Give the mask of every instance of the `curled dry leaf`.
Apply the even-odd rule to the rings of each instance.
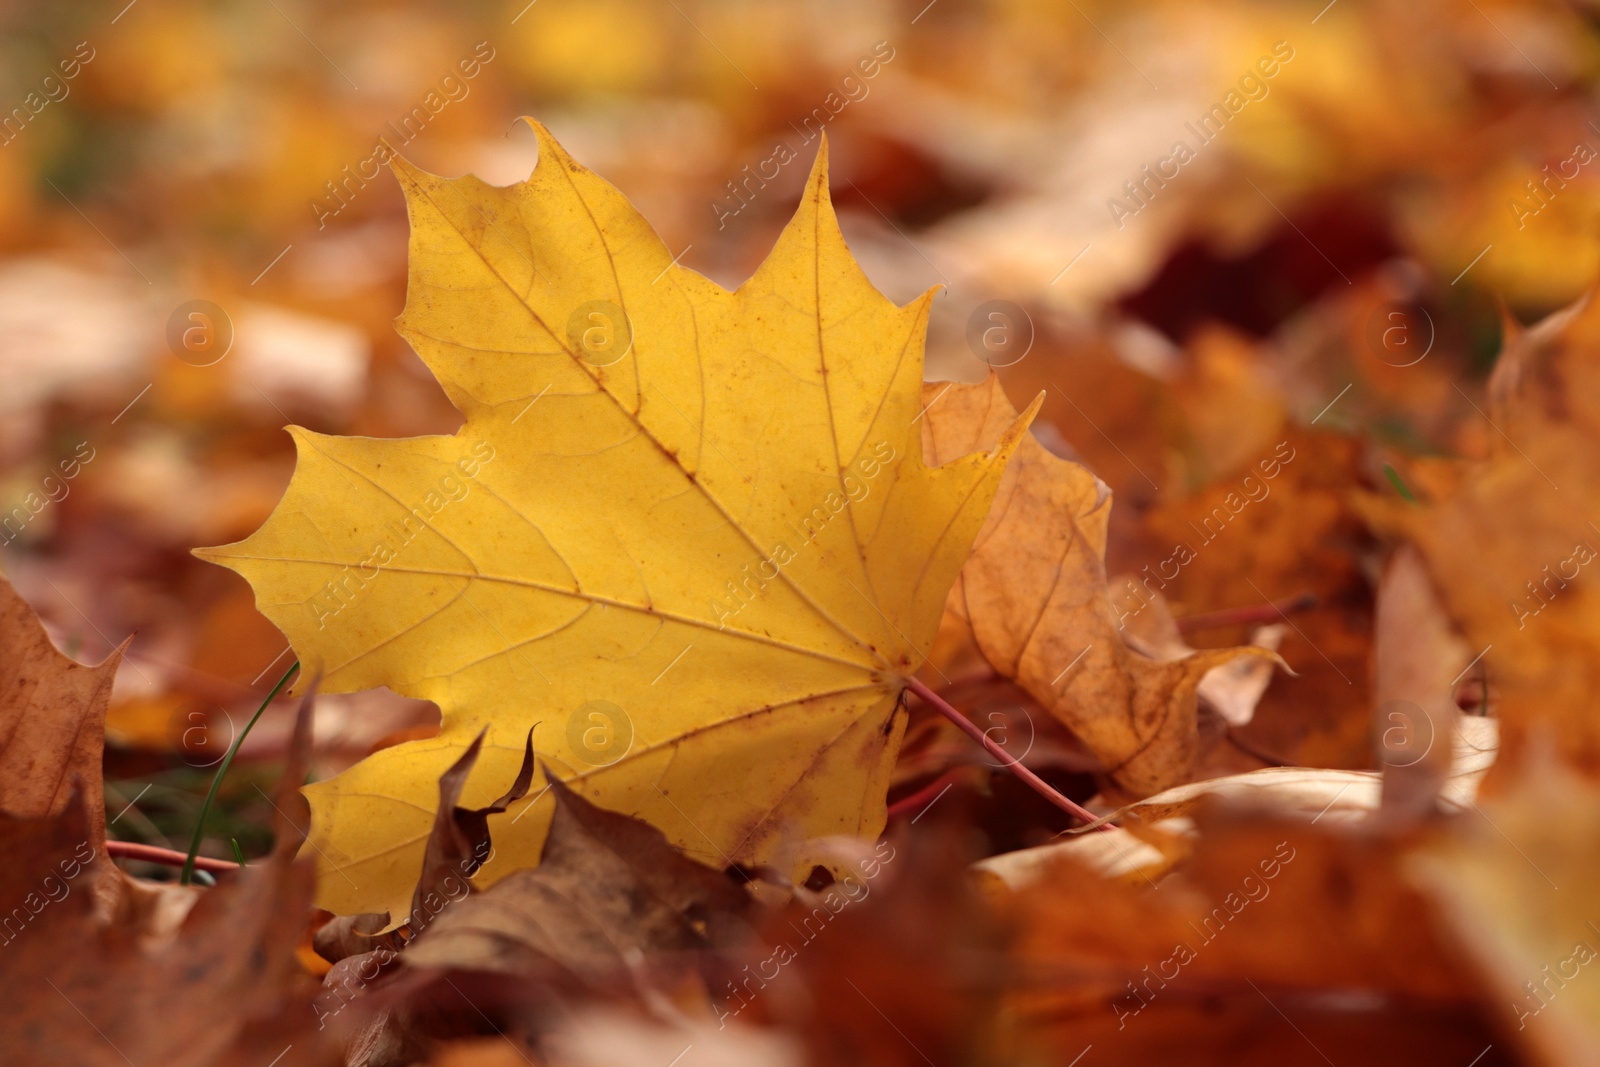
[[[1164,840],[1174,834],[1195,838],[1191,817],[1207,800],[1270,811],[1275,815],[1334,825],[1363,821],[1379,809],[1385,781],[1379,773],[1332,768],[1269,768],[1181,785],[1124,807],[1106,819],[1134,819],[1138,837],[1119,826],[1108,832],[1075,832],[1051,844],[993,856],[974,865],[982,881],[1018,890],[1044,877],[1057,857],[1070,857],[1108,878],[1157,880],[1190,850]],[[1463,811],[1475,805],[1479,783],[1495,761],[1498,749],[1497,722],[1483,717],[1458,718],[1449,774],[1436,796],[1447,811]]]
[[[549,780],[556,808],[538,869],[517,872],[442,912],[403,956],[407,965],[415,968],[515,972],[557,971],[601,982],[628,974],[642,954],[680,966],[689,954],[708,946],[724,928],[722,923],[748,908],[748,894],[726,874],[686,858],[659,830],[642,821],[595,807],[555,778]]]
[[[675,996],[686,981],[704,997],[704,984],[694,980],[704,950],[744,928],[734,923],[751,906],[751,898],[726,875],[688,859],[650,824],[593,807],[555,778],[548,779],[557,807],[537,870],[517,872],[479,893],[467,879],[493,850],[486,817],[522,797],[534,775],[532,744],[529,739],[522,768],[509,790],[486,809],[459,808],[462,786],[481,755],[480,737],[439,780],[439,808],[403,935],[381,914],[337,917],[317,933],[317,951],[334,962],[315,1007],[320,1021],[335,1019],[352,1003],[362,1007],[341,1019],[349,1061],[373,1065],[410,1063],[449,1036],[478,1031],[477,1020],[456,1018],[462,991],[455,979],[484,981],[487,974],[510,975],[540,1003],[528,1026],[534,1038],[554,1024],[557,1003],[567,994],[579,995],[575,977],[589,990],[645,989]]]
[[[487,726],[480,779],[506,782],[536,718],[541,760],[597,804],[649,820],[682,846],[723,862],[766,863],[784,834],[875,836],[884,825],[886,787],[905,722],[899,694],[932,645],[946,594],[984,517],[1023,419],[975,454],[927,465],[918,428],[923,336],[932,293],[900,308],[874,290],[844,245],[828,195],[823,147],[792,220],[753,279],[731,293],[681,265],[622,194],[571,159],[539,124],[539,162],[529,181],[504,188],[436,177],[395,160],[412,221],[408,302],[398,325],[466,418],[457,435],[393,440],[329,437],[296,430],[297,471],[274,515],[247,541],[201,553],[250,579],[261,610],[286,632],[300,660],[334,692],[380,686],[440,704],[444,724],[438,738],[393,746],[309,790],[322,905],[334,912],[400,912],[414,884],[435,809],[438,777]],[[481,875],[489,883],[537,859],[553,802],[544,798],[498,818],[495,857]],[[469,801],[493,794],[469,782]]]
[[[378,951],[388,959],[405,944],[401,937],[383,936],[403,924],[415,936],[447,901],[456,901],[472,890],[470,879],[493,852],[487,818],[504,810],[527,793],[535,770],[531,730],[520,770],[507,792],[483,808],[470,809],[459,806],[461,794],[480,754],[483,739],[481,734],[439,779],[439,802],[433,828],[426,845],[421,872],[412,895],[410,912],[397,918],[381,912],[335,917],[315,933],[315,949],[325,959],[336,965],[350,957]],[[350,967],[346,967],[329,984],[339,984]]]
[[[1243,726],[1251,721],[1257,705],[1274,675],[1274,661],[1252,657],[1241,657],[1208,670],[1196,691],[1201,702],[1214,710],[1231,726]],[[1154,660],[1173,661],[1182,659],[1197,651],[1184,641],[1166,599],[1158,592],[1151,590],[1145,610],[1129,614],[1123,621],[1123,639],[1130,647]],[[1251,645],[1275,652],[1280,648],[1286,628],[1281,623],[1256,628],[1251,637]],[[1119,576],[1108,583],[1114,589],[1133,582],[1132,576]]]
[[[1259,648],[1208,649],[1173,661],[1156,661],[1129,648],[1122,638],[1107,595],[1104,556],[1110,493],[1085,467],[1053,456],[1030,436],[1023,439],[1007,467],[990,514],[951,593],[951,610],[967,620],[983,653],[998,672],[1015,679],[1078,736],[1102,760],[1115,784],[1133,795],[1148,795],[1187,779],[1198,749],[1196,691],[1208,671],[1244,656],[1276,659],[1275,653]],[[925,385],[924,452],[933,463],[994,445],[1016,417],[995,376],[977,385]]]

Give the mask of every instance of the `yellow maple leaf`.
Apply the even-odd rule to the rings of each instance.
[[[382,686],[441,705],[442,734],[381,751],[334,778],[309,787],[321,905],[336,912],[405,911],[437,803],[437,779],[484,726],[489,736],[462,803],[481,805],[513,778],[531,725],[541,760],[595,804],[652,821],[677,844],[715,864],[768,862],[788,835],[875,834],[884,826],[887,779],[905,726],[898,695],[931,644],[943,604],[1029,416],[1017,420],[996,447],[932,468],[924,464],[919,428],[923,336],[933,291],[900,308],[874,290],[844,245],[827,192],[824,144],[795,215],[754,277],[733,293],[676,264],[660,238],[619,192],[572,160],[536,122],[539,161],[529,181],[504,188],[426,174],[395,159],[412,221],[408,299],[397,325],[466,418],[456,435],[395,440],[331,437],[294,429],[299,462],[282,502],[251,538],[199,554],[238,571],[256,588],[258,607],[287,634],[306,671],[332,692]],[[534,794],[491,823],[496,853],[480,877],[485,884],[537,861],[551,802]]]

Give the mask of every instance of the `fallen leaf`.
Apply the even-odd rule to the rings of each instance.
[[[1563,759],[1587,774],[1600,775],[1600,721],[1593,713],[1593,694],[1600,689],[1600,592],[1590,571],[1600,551],[1600,532],[1590,518],[1600,497],[1600,469],[1593,461],[1593,444],[1600,427],[1600,303],[1589,298],[1529,329],[1510,331],[1488,387],[1488,412],[1479,411],[1495,430],[1487,459],[1466,464],[1454,493],[1418,507],[1393,498],[1365,497],[1359,503],[1375,527],[1415,544],[1446,608],[1493,682],[1509,768],[1519,765],[1532,735],[1548,727]]]
[[[441,736],[385,749],[333,779],[310,787],[321,905],[335,912],[399,912],[413,883],[434,811],[437,778],[487,726],[480,780],[509,781],[522,738],[537,720],[540,758],[599,805],[647,819],[685,847],[722,862],[762,863],[784,833],[876,835],[904,718],[896,709],[905,680],[929,651],[943,603],[1025,419],[986,451],[932,469],[923,462],[918,425],[922,338],[932,293],[899,308],[874,291],[844,246],[826,190],[826,150],[820,151],[799,209],[761,270],[734,294],[681,266],[622,195],[570,158],[536,123],[541,155],[530,181],[506,188],[435,177],[395,160],[413,222],[408,303],[399,325],[466,419],[457,435],[392,441],[329,437],[296,430],[297,473],[271,519],[245,542],[200,553],[244,574],[305,665],[336,692],[382,685],[441,705]],[[501,816],[486,884],[535,861],[548,819],[549,803]],[[469,782],[468,801],[488,794]]]
[[[8,991],[7,1010],[0,1024],[0,1043],[17,1062],[104,1065],[135,1063],[192,1067],[260,1063],[290,1044],[299,1049],[297,1063],[324,1065],[337,1062],[333,1049],[311,1027],[310,995],[314,986],[296,964],[295,945],[309,914],[313,869],[293,858],[301,837],[285,817],[278,819],[277,845],[268,860],[227,876],[216,888],[194,895],[193,905],[173,928],[154,932],[137,909],[126,906],[108,918],[78,886],[111,863],[102,850],[88,850],[96,822],[86,804],[78,803],[55,815],[25,819],[0,813],[0,839],[9,858],[0,888],[7,902],[27,894],[43,903],[0,954],[0,986]],[[309,697],[302,706],[296,740],[275,805],[293,805],[309,747]]]
[[[440,807],[403,931],[381,914],[337,917],[317,931],[317,951],[332,962],[315,1005],[320,1027],[335,1019],[346,1034],[346,1059],[374,1067],[413,1062],[449,1038],[481,1031],[477,1019],[460,1020],[456,1000],[474,1000],[458,983],[481,988],[491,975],[512,975],[521,994],[502,1006],[519,1019],[529,997],[538,1005],[534,1017],[516,1025],[537,1039],[564,1016],[557,1006],[582,991],[651,990],[657,997],[685,995],[710,1016],[700,965],[718,966],[709,950],[734,940],[745,928],[737,919],[753,901],[728,875],[689,860],[650,824],[593,807],[554,778],[549,782],[557,807],[537,870],[516,872],[481,893],[467,879],[492,851],[486,817],[521,796],[534,775],[530,740],[517,781],[488,809],[459,808],[460,789],[480,756],[480,737],[439,780]]]
[[[718,1025],[754,1022],[778,1027],[804,1045],[813,1064],[871,1063],[876,1067],[914,1067],[928,1064],[1021,1063],[1029,1060],[1010,1055],[996,1010],[1004,984],[1007,932],[985,906],[966,874],[973,837],[950,830],[961,825],[960,803],[946,802],[910,832],[862,850],[837,879],[814,893],[797,892],[789,904],[765,913],[758,941],[733,960],[733,981],[716,988]]]
[[[112,683],[124,649],[120,648],[97,667],[82,666],[56,650],[35,612],[4,577],[0,575],[0,646],[7,650],[0,667],[0,812],[27,819],[60,814],[78,790],[88,806],[90,843],[99,850],[105,841],[103,793],[100,788],[106,713]]]
[[[1593,972],[1600,954],[1600,932],[1593,904],[1600,896],[1600,789],[1569,769],[1536,758],[1522,769],[1505,796],[1485,802],[1483,815],[1460,826],[1457,834],[1410,858],[1415,878],[1432,896],[1494,995],[1485,997],[1504,1027],[1539,1064],[1563,1065],[1593,1064],[1600,1055],[1600,984]]]
[[[1104,560],[1110,493],[1085,467],[1053,456],[1029,436],[1024,438],[1007,466],[990,515],[951,593],[952,610],[968,621],[984,655],[999,673],[1016,680],[1070,729],[1102,760],[1113,782],[1130,793],[1144,796],[1187,779],[1198,748],[1196,691],[1207,671],[1245,655],[1276,656],[1259,648],[1205,650],[1170,662],[1155,661],[1130,649],[1122,639],[1107,593]],[[979,385],[925,385],[924,452],[935,462],[994,445],[1016,416],[994,376]]]
[[[676,850],[659,830],[643,822],[592,805],[556,779],[549,780],[556,807],[538,869],[515,872],[481,893],[470,895],[439,914],[402,956],[409,968],[536,973],[551,966],[593,982],[615,981],[647,957],[659,964],[710,946],[728,918],[747,910],[750,898],[730,876],[689,859]]]
[[[1470,652],[1452,630],[1418,553],[1406,545],[1391,559],[1380,584],[1377,599],[1375,633],[1375,716],[1376,747],[1383,770],[1383,807],[1393,812],[1413,814],[1431,813],[1453,762],[1453,746],[1440,742],[1456,736],[1460,712],[1455,700],[1455,683],[1465,669]]]
[[[1229,726],[1243,726],[1251,721],[1256,707],[1275,673],[1272,660],[1241,657],[1208,670],[1195,690],[1202,703],[1213,708]],[[1184,640],[1168,605],[1159,592],[1151,591],[1146,608],[1123,619],[1123,639],[1130,647],[1152,659],[1163,661],[1180,660],[1197,651]],[[1257,628],[1251,635],[1250,644],[1276,653],[1281,644],[1286,628],[1281,623]],[[1109,581],[1113,590],[1133,581],[1131,577],[1120,576]]]
[[[1191,815],[1209,800],[1222,800],[1239,806],[1271,811],[1275,816],[1307,818],[1313,825],[1325,820],[1332,825],[1362,821],[1380,809],[1385,779],[1376,772],[1294,767],[1268,768],[1185,784],[1133,803],[1104,818],[1129,822],[1139,835],[1114,824],[1095,828],[1095,832],[1077,831],[1049,844],[995,855],[972,865],[985,885],[997,884],[1019,890],[1044,878],[1059,857],[1069,857],[1109,879],[1157,881],[1190,851],[1167,842],[1174,833],[1196,839]],[[1451,746],[1433,745],[1452,754],[1448,774],[1436,796],[1446,811],[1463,812],[1476,803],[1478,786],[1499,752],[1496,720],[1480,717],[1459,717]]]
[[[1361,554],[1371,536],[1350,502],[1352,486],[1363,484],[1360,442],[1334,433],[1289,429],[1277,443],[1255,454],[1248,472],[1222,477],[1194,494],[1159,504],[1143,517],[1142,548],[1133,557],[1125,544],[1119,569],[1138,572],[1136,586],[1112,587],[1113,602],[1121,619],[1137,619],[1150,592],[1160,591],[1179,616],[1247,606],[1263,607],[1306,595],[1315,597],[1315,609],[1294,614],[1280,650],[1296,672],[1279,678],[1262,694],[1245,735],[1253,745],[1287,763],[1354,768],[1373,767],[1371,736],[1372,578],[1362,567]],[[1229,638],[1238,630],[1223,627],[1216,636]]]
[[[1411,841],[1357,827],[1321,825],[1214,805],[1198,813],[1199,843],[1187,864],[1157,883],[1141,879],[1110,881],[1065,857],[1048,874],[1009,898],[1007,912],[1021,932],[1017,1009],[1028,1015],[1101,1015],[1134,1026],[1134,1019],[1147,1005],[1257,986],[1271,990],[1333,990],[1402,995],[1460,1005],[1477,993],[1456,945],[1415,917],[1425,908],[1422,896],[1401,877],[1401,861]]]

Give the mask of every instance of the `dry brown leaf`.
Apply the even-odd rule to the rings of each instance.
[[[1452,1003],[1466,1002],[1477,991],[1454,947],[1417,920],[1424,901],[1399,875],[1399,864],[1410,842],[1394,836],[1209,807],[1198,814],[1199,844],[1190,863],[1160,882],[1114,883],[1069,859],[1009,900],[1021,933],[1022,990],[1016,1004],[1025,1014],[1104,1014],[1127,1022],[1152,1002],[1182,1000],[1257,985],[1267,989],[1364,991]]]
[[[1360,559],[1366,530],[1348,502],[1351,486],[1361,484],[1361,449],[1358,441],[1335,434],[1289,430],[1278,443],[1255,455],[1249,473],[1225,476],[1190,497],[1164,502],[1146,514],[1137,552],[1123,545],[1119,568],[1138,571],[1137,588],[1113,587],[1111,598],[1120,616],[1136,619],[1150,591],[1161,591],[1179,616],[1278,602],[1308,594],[1316,598],[1316,608],[1293,615],[1281,651],[1296,674],[1277,678],[1262,696],[1246,734],[1253,746],[1291,764],[1371,768],[1372,582]],[[1206,633],[1211,640],[1244,639],[1244,632],[1227,628]]]
[[[96,852],[103,849],[105,838],[104,798],[101,783],[106,710],[122,647],[93,669],[77,663],[55,649],[36,614],[4,577],[0,576],[0,715],[0,812],[25,819],[60,815],[79,788],[88,811],[87,841]]]
[[[552,777],[548,784],[556,799],[556,811],[538,869],[517,871],[486,891],[469,896],[441,913],[403,956],[409,967],[508,972],[538,971],[550,967],[597,981],[628,973],[635,953],[648,952],[657,957],[687,954],[708,945],[723,918],[744,911],[750,899],[731,877],[689,859],[672,847],[660,831],[643,822],[593,806]]]
[[[1243,657],[1211,669],[1203,677],[1197,691],[1200,701],[1216,711],[1229,726],[1243,726],[1253,719],[1256,706],[1274,676],[1274,662],[1265,659]],[[1126,616],[1123,621],[1123,640],[1133,649],[1155,660],[1170,661],[1182,659],[1196,651],[1183,638],[1166,600],[1159,592],[1149,591],[1149,603],[1143,610]],[[1251,635],[1249,644],[1275,652],[1281,646],[1286,627],[1280,623],[1256,628]],[[1119,576],[1110,580],[1109,587],[1116,590],[1135,580],[1130,576]]]
[[[0,1021],[0,1044],[11,1062],[99,1065],[150,1064],[191,1067],[261,1062],[292,1043],[300,1064],[334,1063],[332,1051],[316,1036],[309,1004],[311,984],[299,971],[293,951],[310,913],[311,865],[294,860],[301,836],[285,818],[279,821],[276,848],[265,862],[227,876],[219,886],[199,896],[175,929],[155,931],[141,921],[150,914],[126,906],[108,922],[81,885],[111,862],[99,851],[69,877],[67,865],[81,857],[99,820],[80,803],[56,815],[22,819],[0,814],[0,838],[8,857],[0,883],[4,899],[47,898],[0,955],[0,987],[8,990],[7,1010]],[[280,809],[293,804],[309,745],[309,699],[302,707],[297,742],[275,802]]]
[[[1028,435],[1011,458],[987,520],[951,594],[950,608],[969,622],[980,647],[997,672],[1015,679],[1100,756],[1115,784],[1133,795],[1146,795],[1187,779],[1198,749],[1196,690],[1208,670],[1246,655],[1273,656],[1260,648],[1207,650],[1173,662],[1158,662],[1133,651],[1122,641],[1107,593],[1103,559],[1111,494],[1085,467],[1055,457]],[[992,445],[1015,413],[994,376],[979,385],[925,386],[924,450],[934,463]]]

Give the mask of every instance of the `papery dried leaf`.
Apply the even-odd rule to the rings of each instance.
[[[1206,650],[1175,661],[1155,661],[1132,650],[1123,642],[1107,593],[1103,558],[1111,494],[1086,468],[1051,455],[1030,436],[1021,443],[1007,467],[991,513],[951,594],[951,609],[969,622],[981,649],[997,671],[1016,680],[1075,733],[1105,764],[1113,781],[1127,791],[1141,796],[1183,781],[1191,771],[1198,746],[1196,690],[1209,670],[1245,655],[1276,656],[1257,648]],[[1015,414],[993,375],[982,385],[925,385],[924,443],[930,459],[954,457],[990,443]]]

